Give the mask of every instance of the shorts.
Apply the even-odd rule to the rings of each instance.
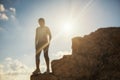
[[[47,42],[38,42],[38,44],[36,46],[36,53],[40,53],[42,50],[47,50],[49,47],[49,43]]]

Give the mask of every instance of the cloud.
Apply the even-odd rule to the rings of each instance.
[[[6,11],[6,10],[3,4],[0,4],[0,20],[8,20],[9,19],[5,11]]]
[[[0,20],[8,20],[8,16],[4,13],[0,13]]]
[[[9,80],[7,79],[12,80],[25,80],[29,79],[30,74],[31,72],[29,67],[19,60],[18,59],[14,59],[10,57],[9,57],[5,58],[5,59],[1,65],[0,63],[0,79],[3,80]]]
[[[0,4],[0,12],[4,12],[5,10],[5,8],[3,4]]]
[[[15,15],[10,15],[10,18],[15,21],[16,19]]]
[[[5,72],[2,74],[16,74],[29,73],[29,69],[30,70],[27,65],[26,65],[17,59],[13,59],[10,57],[6,57],[8,58],[5,58],[4,64],[0,64],[0,70],[1,68],[2,72]]]
[[[4,67],[1,63],[0,65],[0,73],[3,73],[3,67]]]
[[[16,9],[14,8],[9,8],[11,12],[15,14],[16,13]]]
[[[9,7],[10,15],[9,17],[13,20],[15,21],[16,19],[16,9],[11,7],[10,9]]]
[[[28,69],[28,67],[20,61],[16,59],[14,60],[11,58],[9,57],[5,59],[5,62],[7,63],[5,63],[7,67],[8,71],[7,69],[7,73],[18,73],[16,74],[22,73],[26,73],[26,72]]]
[[[7,61],[11,61],[13,59],[9,57],[8,57],[4,59]]]
[[[5,20],[6,21],[10,19],[11,20],[15,21],[16,19],[16,9],[12,7],[11,7],[7,9],[5,8],[3,4],[0,4],[0,20]]]

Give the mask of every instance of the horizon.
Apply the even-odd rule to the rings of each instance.
[[[0,45],[1,43],[0,50],[0,55],[1,53],[0,60],[0,76],[2,80],[7,80],[7,78],[10,78],[10,80],[21,80],[29,79],[29,75],[35,68],[35,57],[34,59],[35,53],[35,31],[38,26],[38,19],[42,17],[43,18],[45,18],[45,22],[46,24],[50,29],[53,37],[51,43],[49,50],[50,61],[51,60],[53,60],[58,59],[63,57],[63,55],[68,55],[72,54],[71,51],[71,46],[72,44],[71,39],[74,37],[82,37],[91,33],[100,28],[111,27],[120,27],[120,1],[118,0],[58,0],[60,1],[52,0],[33,0],[35,1],[29,0],[19,0],[13,1],[5,0],[1,0],[0,3]],[[45,62],[43,56],[43,52],[40,57],[41,57],[41,68],[42,72],[44,72],[46,68]],[[11,73],[15,74],[14,76],[9,74],[13,74]],[[21,73],[23,72],[23,76]],[[18,73],[17,75],[14,73]]]

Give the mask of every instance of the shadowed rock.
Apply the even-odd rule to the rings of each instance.
[[[41,74],[37,75],[31,75],[30,80],[58,80],[57,77],[52,74]]]
[[[120,78],[120,28],[101,28],[94,32],[93,32],[89,35],[84,36],[83,38],[81,37],[76,37],[72,39],[72,55],[70,56],[64,56],[62,59],[53,61],[52,64],[52,68],[53,74],[59,77],[61,77],[67,80],[67,78],[72,78],[75,80],[95,80],[119,80]]]

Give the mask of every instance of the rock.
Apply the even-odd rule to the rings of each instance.
[[[52,74],[40,74],[36,75],[31,75],[30,80],[58,80],[57,77]]]
[[[53,74],[57,76],[58,78],[62,78],[59,80],[70,80],[68,79],[75,80],[120,80],[120,29],[119,27],[114,28],[110,27],[112,28],[103,28],[97,30],[97,31],[90,33],[92,34],[87,35],[82,38],[83,37],[76,37],[72,39],[72,55],[68,56],[64,56],[62,59],[58,60],[56,60],[52,61],[52,68]]]
[[[52,65],[51,63],[52,69],[52,74],[45,74],[35,75],[31,75],[31,79],[29,80],[120,80],[120,27],[113,27],[115,28],[109,27],[111,28],[101,28],[90,34],[83,37],[76,37],[72,38],[72,55],[66,55],[62,58],[61,59],[52,61]]]

